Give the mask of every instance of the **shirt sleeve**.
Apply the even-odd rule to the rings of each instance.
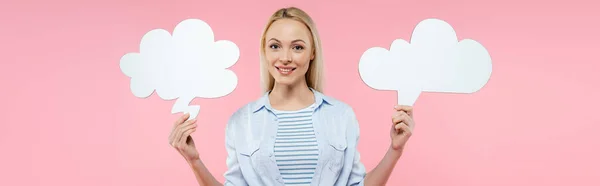
[[[239,117],[235,117],[239,114],[237,113],[230,118],[226,127],[225,141],[227,154],[228,154],[226,160],[226,164],[228,168],[224,174],[225,180],[223,186],[248,186],[248,184],[245,180],[242,174],[239,162],[238,163],[237,154],[234,138],[234,128],[233,128]]]
[[[366,171],[364,165],[361,161],[360,156],[360,154],[357,148],[356,146],[354,155],[353,163],[349,177],[348,184],[346,185],[351,186],[364,186],[364,179],[366,175]],[[354,145],[357,146],[359,138],[360,138],[360,130],[357,118],[353,110],[354,109],[349,109],[347,113],[347,117],[350,121],[349,122],[349,128],[351,132],[354,139],[353,138]]]

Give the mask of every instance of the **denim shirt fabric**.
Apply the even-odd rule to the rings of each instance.
[[[236,111],[229,119],[226,129],[226,148],[228,155],[226,161],[228,169],[224,174],[225,179],[224,186],[284,186],[283,181],[276,163],[274,153],[274,146],[278,125],[277,119],[271,108],[267,92],[261,97],[257,100],[246,105]],[[319,151],[319,156],[314,176],[310,186],[349,186],[364,185],[363,181],[366,174],[364,166],[360,160],[360,155],[356,148],[359,137],[359,125],[352,108],[348,105],[338,100],[326,96],[316,90],[312,89],[317,107],[314,112],[312,118]]]

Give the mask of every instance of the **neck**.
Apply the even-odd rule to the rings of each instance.
[[[281,110],[296,110],[307,107],[315,102],[313,92],[309,88],[305,81],[294,85],[284,85],[275,83],[273,89],[269,95],[269,101],[274,109]]]

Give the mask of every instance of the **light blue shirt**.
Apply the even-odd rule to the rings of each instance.
[[[224,186],[283,186],[284,182],[276,162],[274,154],[274,148],[278,125],[278,121],[269,102],[267,92],[261,98],[244,106],[236,111],[230,118],[226,127],[226,148],[228,155],[226,161],[228,169],[224,174],[225,179]],[[359,125],[353,110],[350,106],[336,99],[326,96],[311,88],[314,94],[316,107],[312,116],[313,125],[318,145],[319,156],[314,174],[310,186],[320,185],[325,186],[349,186],[364,185],[363,181],[366,174],[364,166],[360,160],[360,155],[356,148],[359,137]]]

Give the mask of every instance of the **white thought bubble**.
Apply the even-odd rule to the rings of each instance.
[[[199,112],[200,105],[188,106],[195,97],[206,98],[215,98],[225,96],[232,92],[236,88],[238,79],[235,73],[228,68],[236,63],[240,55],[239,49],[235,43],[227,40],[215,41],[213,32],[210,26],[202,20],[194,19],[187,19],[179,23],[174,29],[172,36],[168,31],[161,29],[155,29],[146,33],[141,40],[139,53],[127,53],[120,59],[120,67],[123,73],[130,78],[130,89],[136,97],[144,98],[149,97],[155,90],[159,97],[165,100],[177,99],[171,110],[172,113],[182,112],[190,114],[190,119],[194,119]]]
[[[359,73],[362,79],[369,87],[379,90],[392,90],[398,92],[398,104],[413,106],[421,92],[468,93],[473,93],[481,89],[489,80],[492,70],[492,63],[490,55],[484,47],[475,40],[467,39],[459,41],[453,28],[446,22],[436,19],[426,19],[417,24],[413,32],[410,43],[399,38],[393,41],[389,50],[381,47],[373,47],[366,50],[360,58],[359,67]]]

